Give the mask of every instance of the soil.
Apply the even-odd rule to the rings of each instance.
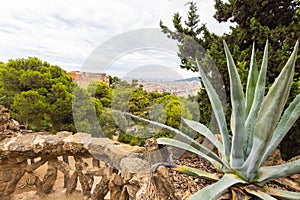
[[[197,178],[183,174],[170,170],[169,172],[172,174],[174,182],[175,190],[178,192],[175,194],[183,200],[187,199],[190,195],[195,193],[199,190],[209,185],[214,182],[203,179],[201,179]],[[200,169],[201,170],[209,172],[215,172],[214,168],[211,165],[208,161],[193,154],[189,153],[185,153],[184,158],[175,161],[175,163],[179,165],[183,165]]]

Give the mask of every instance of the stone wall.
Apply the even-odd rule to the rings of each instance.
[[[56,134],[52,134],[41,132],[35,132],[23,129],[15,120],[11,119],[8,110],[0,105],[0,200],[10,200],[14,192],[19,181],[26,173],[30,175],[32,182],[35,186],[37,195],[45,196],[52,192],[57,178],[58,170],[64,174],[65,178],[66,195],[73,193],[78,184],[80,184],[81,191],[85,199],[103,199],[110,192],[110,199],[177,199],[174,195],[174,188],[168,175],[166,169],[161,169],[159,173],[155,174],[152,181],[149,180],[149,164],[146,158],[146,152],[140,151],[133,151],[121,145],[116,144],[107,138],[92,138],[90,134],[80,133],[60,132]],[[75,169],[72,170],[68,163],[58,159],[61,156],[68,158],[72,157],[75,161]],[[44,177],[39,177],[35,171],[44,164],[47,164],[48,168]],[[91,165],[84,161],[85,157],[93,160]],[[101,177],[100,182],[95,182],[95,177]],[[155,188],[160,188],[160,193],[155,192]],[[36,160],[32,164],[28,160]]]

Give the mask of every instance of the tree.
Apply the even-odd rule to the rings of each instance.
[[[200,24],[200,17],[197,13],[197,6],[195,2],[192,1],[187,3],[189,7],[188,15],[186,20],[182,22],[182,18],[179,13],[174,13],[173,19],[174,31],[164,25],[162,21],[160,22],[160,26],[163,32],[170,38],[177,40],[179,49],[178,55],[181,59],[181,63],[180,67],[189,70],[196,72],[198,68],[195,61],[197,60],[202,65],[205,72],[208,76],[215,89],[223,102],[224,109],[226,106],[227,96],[229,96],[229,82],[226,61],[221,44],[222,46],[222,38],[214,34],[209,32],[205,24]],[[208,97],[205,90],[200,90],[198,95],[201,117],[199,121],[208,126],[211,118],[214,122],[214,119]],[[224,84],[221,80],[224,80]],[[215,67],[215,62],[217,67]]]
[[[47,96],[48,102],[50,103],[49,110],[49,116],[50,120],[53,125],[53,129],[57,131],[68,130],[75,132],[75,128],[73,124],[72,102],[73,95],[68,88],[68,86],[64,85],[62,85],[64,84],[60,82],[53,85],[52,86]]]
[[[300,2],[292,0],[283,1],[279,0],[271,0],[273,1],[263,0],[231,1],[227,3],[217,0],[215,5],[216,11],[215,18],[220,22],[224,22],[230,20],[232,22],[237,23],[237,26],[231,28],[233,33],[224,36],[224,38],[231,46],[230,48],[234,50],[232,55],[238,59],[238,63],[246,60],[250,60],[250,54],[253,42],[254,40],[257,50],[258,48],[257,55],[259,53],[258,60],[261,61],[264,45],[266,40],[269,39],[270,51],[269,65],[273,67],[268,68],[267,79],[268,84],[272,84],[287,60],[298,37],[298,34],[300,30],[299,23],[300,16],[296,11],[300,6]],[[299,71],[300,69],[299,60],[297,63],[295,71]],[[299,74],[296,74],[295,78],[299,78]],[[235,44],[238,48],[233,49]]]
[[[181,59],[181,63],[180,67],[185,69],[194,71],[198,71],[198,70],[195,64],[195,60],[197,52],[198,44],[202,46],[204,45],[204,41],[201,37],[201,35],[206,34],[207,30],[205,24],[200,25],[200,19],[197,13],[197,7],[195,2],[188,2],[187,5],[189,6],[188,19],[184,21],[184,25],[182,22],[182,18],[179,13],[175,13],[173,17],[173,24],[176,31],[173,31],[164,25],[162,21],[160,21],[160,26],[163,32],[170,38],[177,40],[179,43],[179,50],[178,55]],[[188,42],[191,38],[194,42]],[[192,45],[196,43],[196,46]],[[189,59],[190,56],[193,59]],[[189,43],[186,45],[184,44]]]
[[[113,89],[112,94],[112,108],[116,110],[118,110],[124,112],[128,112],[128,110],[130,98],[134,90],[133,88],[128,88],[121,87]]]
[[[77,132],[83,132],[92,134],[92,136],[97,137],[102,137],[104,136],[101,130],[99,123],[98,118],[103,112],[103,107],[99,99],[90,96],[89,92],[85,89],[79,87],[79,86],[75,85],[73,92],[73,116]]]
[[[178,100],[171,99],[166,105],[163,111],[162,117],[161,118],[162,120],[166,119],[166,120],[165,124],[177,129],[179,129],[181,124],[181,118],[192,119],[192,116],[189,110]]]
[[[47,104],[46,99],[45,97],[41,95],[36,91],[30,90],[31,91],[22,92],[15,96],[14,101],[11,108],[16,120],[25,125],[27,128],[29,124],[31,128],[38,129],[42,129],[44,128],[42,123],[45,119],[46,116],[45,113],[46,110],[49,105]]]
[[[299,8],[299,1],[292,0],[288,0],[282,1],[278,0],[266,1],[268,0],[253,1],[249,0],[243,1],[239,0],[235,1],[230,1],[225,3],[220,0],[215,0],[215,4],[216,12],[214,16],[219,22],[225,22],[229,20],[236,23],[243,28],[248,28],[250,25],[251,18],[254,17],[259,20],[262,26],[267,26],[271,28],[271,29],[275,28],[279,26],[289,26],[291,22],[293,22],[295,15],[294,16],[295,11]]]
[[[9,67],[6,65],[4,65],[4,66],[0,68],[0,92],[1,96],[5,96],[7,97],[1,100],[1,104],[8,108],[13,104],[14,100],[14,96],[21,92],[21,90],[19,86],[20,84],[19,78],[22,71],[20,71],[14,68]]]
[[[121,79],[119,77],[115,76],[114,77],[110,76],[109,77],[109,84],[111,88],[115,88],[113,87],[118,84],[120,81],[121,83]]]
[[[159,104],[154,104],[154,105],[150,111],[151,117],[150,115],[150,120],[157,121],[161,123],[165,124],[169,126],[180,130],[184,132],[189,135],[192,133],[191,129],[187,129],[185,125],[183,124],[181,119],[183,118],[190,119],[193,117],[188,108],[184,105],[183,101],[178,99],[175,95],[169,95],[164,98],[162,98],[158,100]],[[161,137],[165,137],[172,138],[173,136],[169,133],[163,130],[160,130],[153,136],[157,138]],[[162,101],[162,99],[169,99],[166,101]]]
[[[187,108],[191,114],[193,120],[195,121],[199,121],[200,115],[199,109],[199,105],[197,99],[195,99],[195,97],[191,99],[183,100],[182,102],[185,108]]]
[[[45,88],[49,88],[51,87],[50,78],[50,74],[48,73],[40,73],[39,71],[27,70],[20,76],[20,89],[23,91],[27,91],[33,89]]]
[[[138,80],[136,79],[132,79],[131,83],[131,87],[135,87],[138,86]]]
[[[111,107],[112,90],[109,86],[109,85],[104,82],[100,81],[96,82],[91,82],[88,87],[87,89],[90,94],[96,98],[100,100],[100,101],[104,107]]]
[[[147,113],[149,109],[150,103],[147,92],[146,92],[141,88],[137,88],[132,94],[129,100],[129,104],[128,108],[129,112],[134,113],[132,114],[137,115],[141,117],[146,117]]]
[[[20,94],[23,92],[29,92],[35,95],[34,98],[40,98],[40,102],[45,102],[45,106],[39,116],[44,116],[42,117],[38,117],[33,121],[28,119],[28,125],[36,128],[41,127],[37,124],[49,124],[51,131],[56,131],[65,130],[74,131],[74,127],[72,115],[72,106],[71,102],[72,98],[73,86],[72,78],[63,70],[59,66],[51,65],[36,58],[30,57],[26,59],[22,59],[10,60],[2,65],[0,69],[0,96],[5,96],[6,98],[1,99],[0,103],[9,108],[14,104],[12,115],[13,117],[18,119],[28,111],[23,112],[22,109],[26,109],[24,101],[22,106],[15,101],[28,98],[24,96],[26,93]]]
[[[109,138],[112,138],[113,135],[117,135],[117,131],[119,131],[119,134],[124,133],[126,130],[127,126],[127,122],[122,112],[114,110],[109,108],[105,108],[102,114],[98,116],[99,124],[100,124],[102,133]]]

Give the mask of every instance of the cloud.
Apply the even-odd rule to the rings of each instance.
[[[159,21],[163,20],[167,26],[172,26],[172,17],[175,12],[179,12],[185,17],[188,8],[184,6],[184,1],[172,0],[154,0],[150,1],[142,0],[112,0],[108,1],[88,0],[84,1],[74,0],[29,0],[23,1],[15,0],[11,0],[1,4],[0,13],[0,60],[5,61],[16,58],[32,56],[36,56],[53,64],[57,64],[67,70],[78,70],[92,51],[103,42],[121,33],[135,29],[151,27],[152,28],[158,28]],[[217,23],[212,17],[214,12],[213,7],[213,0],[206,1],[202,0],[198,0],[199,14],[203,23],[207,23],[210,30],[221,33],[228,30],[228,25],[224,26],[217,25]]]

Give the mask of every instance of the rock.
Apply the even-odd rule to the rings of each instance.
[[[8,124],[7,129],[15,131],[19,131],[20,130],[20,126],[19,122],[15,121],[17,120],[10,119],[12,120],[9,120]]]
[[[173,184],[173,180],[170,177],[168,173],[164,170],[166,168],[162,168],[162,170],[157,170],[157,172],[153,174],[151,181],[151,184],[149,185],[148,194],[147,196],[149,196],[151,200],[167,200],[171,199],[174,200],[178,200],[180,199],[176,196],[175,189],[175,188]]]
[[[139,158],[133,157],[134,158],[129,157],[121,159],[120,168],[122,172],[138,173],[142,173],[149,172],[150,168],[149,163],[146,161]]]
[[[13,193],[16,188],[18,182],[22,177],[24,175],[27,164],[27,160],[25,157],[23,160],[17,159],[15,159],[11,158],[13,159],[7,160],[0,165],[0,199],[3,200],[7,200],[11,199]]]
[[[18,134],[17,137],[12,138],[8,141],[7,142],[5,148],[7,151],[14,152],[24,152],[32,150],[33,148],[34,141],[37,134],[32,134],[28,135]]]
[[[113,144],[112,141],[107,138],[91,138],[87,144],[85,144],[85,146],[88,150],[90,154],[94,156],[95,159],[102,161],[106,163],[110,162],[109,161],[109,157],[106,153],[106,150],[105,150],[107,146]]]
[[[8,123],[10,119],[10,113],[9,115],[8,109],[4,108],[6,107],[0,106],[0,131],[2,132],[6,130],[8,126]]]
[[[73,135],[70,135],[62,141],[64,141],[66,143],[70,143],[83,144],[81,145],[87,144],[90,139],[91,139],[91,135],[86,133],[79,132]],[[59,136],[62,136],[62,134],[59,134]]]
[[[57,132],[56,135],[59,136],[63,137],[64,138],[68,137],[72,135],[73,135],[73,133],[68,131],[59,131],[61,132]]]
[[[206,138],[205,137],[202,143],[203,146],[212,151],[215,151],[216,149],[216,147]]]

